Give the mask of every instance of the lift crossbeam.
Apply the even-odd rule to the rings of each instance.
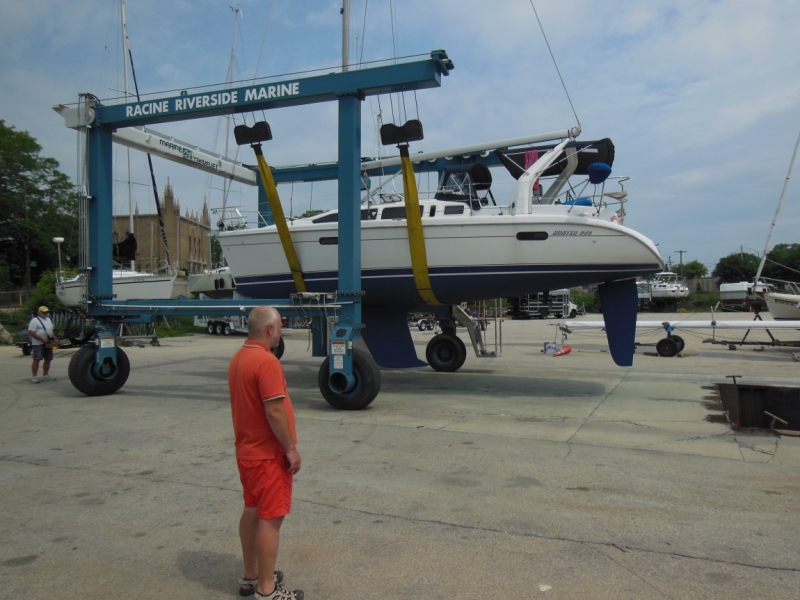
[[[452,66],[444,50],[434,50],[430,59],[386,66],[257,84],[238,88],[220,89],[194,94],[184,92],[177,96],[153,98],[140,102],[96,107],[96,123],[111,128],[137,126],[302,105],[331,101],[347,95],[366,96],[440,87],[442,75],[447,75]]]

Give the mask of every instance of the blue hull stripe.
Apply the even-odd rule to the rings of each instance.
[[[568,287],[573,287],[652,274],[661,270],[659,264],[614,264],[546,265],[530,265],[477,266],[465,267],[432,267],[430,273],[435,294],[444,303],[450,304],[500,297],[507,297]],[[371,305],[415,306],[422,303],[416,291],[411,268],[397,269],[374,269],[362,271],[362,287],[365,292],[364,304]],[[253,298],[283,298],[296,291],[290,272],[273,275],[236,276],[238,292]],[[336,271],[304,273],[309,292],[331,293],[337,290],[338,275]]]

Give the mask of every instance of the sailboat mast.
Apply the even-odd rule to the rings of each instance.
[[[126,27],[125,10],[125,4],[124,0],[120,0],[120,5],[122,40],[122,59],[124,79],[124,102],[128,102],[129,95],[127,62],[128,58],[128,40]],[[130,149],[126,147],[127,177],[128,198],[129,210],[129,233],[134,234],[133,204],[132,195],[131,168]],[[135,261],[131,261],[130,266],[131,270],[135,270]]]
[[[797,154],[800,143],[800,134],[796,143],[782,191],[779,201],[770,229],[754,282],[757,284],[760,277],[766,261],[766,257],[776,225],[779,213],[781,211]]]
[[[238,21],[238,16],[240,9],[237,7],[230,7],[234,14],[234,19],[232,37],[231,52],[228,70],[226,78],[227,85],[230,86],[233,79],[233,75],[235,67],[235,58],[236,52],[235,48],[236,40],[236,33]],[[230,186],[230,180],[227,178],[223,178],[223,188],[222,215],[224,220],[226,207]],[[230,125],[229,116],[224,116],[226,129],[224,157],[228,158]]]
[[[349,71],[349,65],[350,61],[349,57],[350,39],[350,0],[343,0],[342,15],[342,71],[344,72]]]

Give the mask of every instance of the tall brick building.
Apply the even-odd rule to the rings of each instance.
[[[179,200],[175,198],[172,186],[168,179],[161,200],[161,207],[172,263],[187,274],[200,273],[211,265],[210,226],[210,219],[207,205],[205,201],[200,215],[188,210],[181,216]],[[157,214],[140,214],[137,204],[134,215],[134,234],[137,240],[136,270],[151,272],[166,266],[166,257]],[[129,229],[129,216],[116,215],[113,222],[115,243],[124,239]]]

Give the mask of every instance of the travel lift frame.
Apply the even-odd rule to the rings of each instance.
[[[107,106],[94,99],[85,109],[56,108],[70,128],[87,129],[87,174],[88,252],[85,265],[88,281],[87,311],[95,329],[96,345],[83,348],[73,356],[69,366],[70,382],[86,395],[108,395],[120,390],[129,376],[130,364],[124,352],[116,346],[114,323],[149,323],[159,316],[206,315],[211,316],[240,315],[256,306],[273,306],[286,315],[318,316],[316,338],[325,334],[323,319],[333,312],[339,317],[327,343],[329,357],[321,366],[319,381],[322,394],[339,409],[365,407],[380,391],[380,370],[371,358],[352,347],[361,331],[361,222],[360,218],[361,160],[361,102],[367,96],[441,87],[441,79],[454,67],[444,50],[433,50],[429,58],[392,65],[188,94]],[[112,276],[113,211],[112,136],[116,129],[318,103],[338,101],[338,208],[339,212],[338,287],[335,303],[327,303],[326,295],[298,295],[291,299],[216,300],[114,300]]]

